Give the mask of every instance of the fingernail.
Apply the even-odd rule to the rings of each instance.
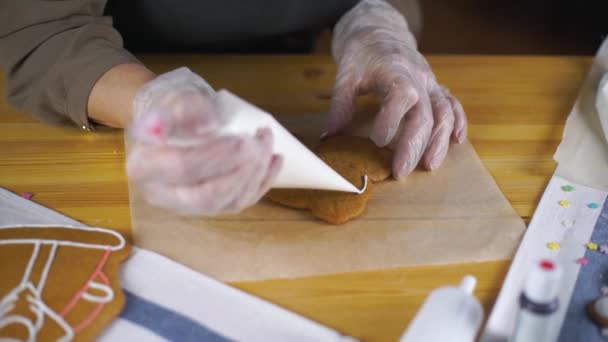
[[[376,134],[372,134],[370,137],[370,138],[378,147],[382,147],[383,145],[384,139],[382,138],[378,138]]]
[[[406,162],[406,164],[405,164],[407,168],[405,169],[409,172],[408,173],[412,171],[417,165],[420,160],[420,156],[411,156]]]
[[[390,142],[394,137],[397,130],[397,128],[395,127],[389,127],[389,130],[388,128],[387,133],[385,141],[384,146],[388,145]]]
[[[458,144],[462,144],[466,138],[464,132],[465,131],[464,128],[461,128],[457,133],[457,140]]]
[[[395,172],[394,177],[398,180],[404,179],[407,174],[405,170],[407,170],[407,165],[404,165],[399,171]]]
[[[396,132],[396,128],[390,127],[389,126],[386,133],[381,135],[375,134],[374,134],[370,137],[378,147],[383,147],[389,144],[393,138]]]
[[[441,162],[435,158],[429,163],[429,170],[436,170],[441,164]]]
[[[412,165],[414,164],[413,160],[407,160],[399,171],[397,175],[397,179],[401,179],[406,177],[413,169]]]

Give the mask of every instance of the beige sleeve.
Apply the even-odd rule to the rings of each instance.
[[[27,112],[42,121],[57,124],[74,123],[80,127],[89,129],[90,125],[87,115],[88,97],[96,81],[107,71],[117,64],[139,63],[135,57],[122,48],[122,37],[112,26],[111,18],[103,17],[106,0],[0,0],[0,66],[4,72],[7,80],[6,93],[9,103],[19,110]]]

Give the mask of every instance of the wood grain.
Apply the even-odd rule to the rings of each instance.
[[[481,159],[516,210],[525,220],[529,219],[555,167],[552,156],[560,140],[564,123],[591,62],[589,57],[471,56],[431,56],[429,60],[440,81],[451,89],[463,103],[469,119],[469,136]],[[91,133],[72,128],[47,127],[12,109],[3,98],[0,102],[0,185],[16,192],[33,191],[35,201],[89,224],[113,227],[126,231],[130,225],[127,184],[124,169],[124,149],[121,131],[106,129]],[[424,299],[433,288],[449,283],[456,284],[464,274],[474,274],[479,280],[477,294],[489,311],[508,268],[508,261],[486,263],[397,269],[298,279],[233,284],[244,290],[272,301],[353,336],[369,341],[393,341],[400,335]],[[185,64],[202,75],[217,88],[225,87],[271,112],[296,114],[328,111],[335,70],[332,60],[324,56],[166,56],[142,56],[142,61],[159,73]],[[377,110],[377,99],[367,97],[358,102],[360,110]],[[0,77],[0,88],[4,87],[4,78]]]

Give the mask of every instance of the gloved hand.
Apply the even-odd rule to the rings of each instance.
[[[416,41],[403,16],[389,4],[381,0],[363,0],[340,19],[334,30],[332,53],[338,65],[338,72],[332,99],[332,107],[325,134],[333,135],[349,123],[355,110],[355,100],[358,95],[374,91],[385,96],[382,106],[375,119],[370,138],[379,146],[394,145],[393,175],[397,178],[406,177],[420,162],[428,169],[436,169],[444,161],[451,140],[461,144],[467,136],[466,116],[461,104],[444,86],[439,85],[427,61],[417,50]]]
[[[605,73],[602,77],[599,83],[596,95],[596,107],[604,134],[604,138],[608,143],[608,73]]]
[[[185,214],[200,214],[205,215],[237,212],[257,202],[271,186],[282,164],[282,158],[272,152],[272,132],[268,129],[260,129],[254,137],[218,134],[223,122],[214,105],[214,91],[204,80],[184,67],[157,77],[142,88],[134,100],[134,119],[129,129],[129,137],[132,141],[127,160],[127,171],[129,176],[141,189],[146,200],[151,204]]]

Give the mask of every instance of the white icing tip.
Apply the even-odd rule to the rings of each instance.
[[[360,189],[357,193],[357,194],[361,194],[365,192],[367,187],[368,182],[368,178],[367,175],[364,175],[363,178],[364,185],[363,185],[362,189]]]

